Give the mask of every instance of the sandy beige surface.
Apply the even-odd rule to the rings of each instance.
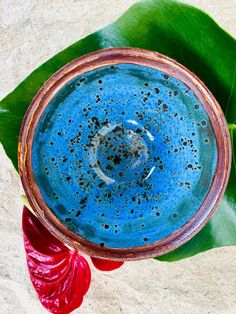
[[[130,314],[143,313],[171,313],[231,314],[236,313],[236,248],[224,248],[211,251],[177,263],[162,263],[152,260],[126,263],[121,269],[110,273],[102,273],[92,268],[92,281],[91,286],[82,306],[74,313],[89,313],[93,314],[120,313]],[[115,20],[120,14],[136,1],[132,0],[63,0],[46,0],[42,1],[30,0],[0,0],[0,79],[1,83],[0,100],[35,68],[51,56],[75,41]],[[0,313],[7,314],[18,313],[37,314],[46,313],[38,301],[29,279],[26,267],[21,230],[21,216],[22,206],[18,198],[21,188],[20,182],[17,174],[0,146],[0,301]],[[191,3],[203,9],[216,19],[221,26],[236,37],[236,1],[228,0],[193,1],[184,1]]]

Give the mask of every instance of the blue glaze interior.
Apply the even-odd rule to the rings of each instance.
[[[184,225],[197,211],[207,194],[216,168],[217,156],[216,139],[207,115],[201,104],[190,89],[179,80],[155,69],[132,64],[120,64],[118,65],[101,67],[79,76],[67,83],[52,99],[41,117],[34,134],[32,153],[32,166],[35,180],[46,203],[55,215],[71,230],[89,241],[108,247],[117,248],[127,248],[145,245],[164,238]]]

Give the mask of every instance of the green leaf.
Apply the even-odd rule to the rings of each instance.
[[[149,0],[139,2],[130,8],[118,21],[91,35],[77,42],[52,58],[37,69],[19,85],[16,89],[0,102],[0,139],[7,154],[17,169],[17,141],[21,122],[26,110],[35,94],[47,79],[56,71],[70,61],[82,55],[98,49],[121,46],[139,47],[160,52],[169,56],[180,62],[199,76],[212,92],[220,104],[225,113],[229,126],[233,150],[233,165],[229,184],[223,200],[213,217],[203,229],[192,239],[184,245],[170,253],[157,259],[168,261],[175,261],[215,247],[236,244],[236,156],[236,87],[235,83],[236,77],[236,41],[219,27],[209,16],[197,9],[181,3],[169,0]]]

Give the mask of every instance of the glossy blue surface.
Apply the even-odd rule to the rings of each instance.
[[[32,153],[32,166],[36,182],[45,201],[54,214],[71,230],[88,240],[103,246],[121,248],[141,246],[159,240],[177,230],[194,215],[206,196],[212,181],[217,161],[217,149],[215,137],[206,113],[192,91],[180,81],[161,72],[150,68],[131,64],[118,64],[120,65],[102,67],[77,77],[64,86],[49,103],[40,120],[35,132]]]

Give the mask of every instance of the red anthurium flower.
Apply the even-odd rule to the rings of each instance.
[[[91,273],[87,261],[74,250],[70,250],[52,235],[28,209],[24,206],[22,221],[27,262],[31,280],[34,287],[43,306],[49,311],[53,313],[69,313],[81,305],[84,296],[89,288],[91,279]]]
[[[106,260],[98,258],[91,257],[91,259],[93,263],[96,268],[102,271],[111,271],[116,269],[120,267],[125,263],[123,262],[119,262]]]
[[[87,291],[90,285],[91,279],[91,274],[89,266],[86,260],[76,251],[68,248],[51,234],[31,212],[24,206],[22,221],[22,225],[24,236],[24,242],[28,267],[32,283],[38,295],[40,301],[45,308],[52,313],[65,314],[69,313],[80,306]],[[92,262],[99,270],[108,271],[113,270],[121,266],[122,262],[107,261],[102,259],[92,258]]]

